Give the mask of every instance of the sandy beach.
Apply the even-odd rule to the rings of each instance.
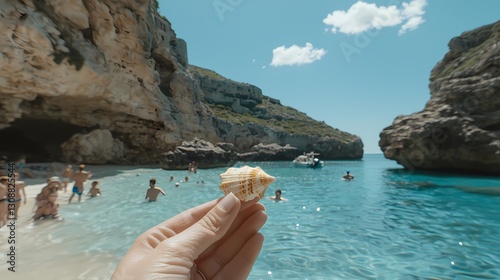
[[[31,164],[44,171],[35,171],[37,178],[22,179],[26,184],[25,188],[27,200],[26,205],[23,201],[19,210],[19,217],[14,222],[16,227],[3,226],[0,230],[0,279],[108,279],[114,268],[116,261],[116,257],[102,255],[91,257],[84,255],[75,255],[58,237],[51,234],[61,223],[75,223],[72,219],[65,219],[64,214],[61,220],[50,219],[33,222],[32,218],[35,207],[36,197],[46,184],[46,180],[52,176],[60,176],[66,165],[58,163]],[[109,165],[95,166],[89,165],[85,168],[93,173],[92,178],[85,183],[84,195],[82,195],[82,204],[90,198],[86,195],[90,188],[90,182],[94,180],[100,180],[109,176],[116,175],[123,171],[140,168],[129,166],[113,166]],[[61,190],[57,199],[60,211],[69,206],[68,202],[74,182],[69,182],[66,191]],[[103,275],[103,277],[87,276],[90,269],[85,267],[89,265],[89,259],[94,263],[91,269],[93,275]],[[36,250],[40,246],[42,242],[50,242],[50,249]],[[15,257],[8,256],[13,253],[10,246],[15,246]],[[72,205],[79,203],[76,195],[72,200]],[[75,236],[75,239],[92,238],[87,236]],[[10,267],[14,267],[15,272],[9,271]],[[14,263],[7,263],[13,258]],[[73,227],[79,227],[76,222]],[[33,265],[43,263],[47,265]],[[81,207],[77,205],[72,207]]]

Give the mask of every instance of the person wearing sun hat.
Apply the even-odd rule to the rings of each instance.
[[[40,207],[44,206],[48,201],[48,198],[50,194],[55,192],[57,195],[57,191],[60,190],[62,186],[62,183],[59,178],[60,177],[54,176],[52,177],[51,177],[47,180],[47,184],[36,197],[37,202],[37,206]]]
[[[52,176],[47,181],[47,185],[43,188],[41,192],[37,197],[37,205],[38,207],[33,217],[34,220],[50,216],[53,218],[59,218],[58,210],[59,204],[55,203],[58,197],[57,191],[62,189],[62,183],[58,176]]]
[[[47,180],[47,184],[57,188],[57,190],[61,190],[63,186],[62,187],[63,182],[61,180],[58,176],[52,176]]]

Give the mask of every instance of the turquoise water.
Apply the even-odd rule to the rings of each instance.
[[[288,202],[261,201],[267,207],[268,221],[261,231],[265,237],[265,244],[248,279],[500,279],[500,178],[455,176],[432,173],[415,173],[403,170],[394,162],[384,159],[382,155],[366,155],[362,161],[327,161],[321,170],[296,168],[287,162],[251,162],[246,164],[262,167],[267,173],[276,177],[276,182],[271,185],[267,195],[273,195],[275,189],[280,188]],[[61,258],[74,263],[84,261],[87,268],[80,279],[102,276],[108,277],[133,241],[140,233],[186,209],[221,196],[219,174],[227,169],[200,170],[197,174],[189,174],[185,171],[164,171],[157,169],[130,170],[101,180],[103,196],[61,208],[64,221],[32,226],[51,232],[50,238],[45,238],[37,245],[42,251],[45,241],[65,249],[53,254],[54,262],[61,264]],[[149,177],[154,177],[168,194],[154,203],[143,203]],[[189,175],[191,180],[177,188],[168,179],[172,174],[177,181]],[[352,182],[339,180],[346,169],[356,177]],[[40,261],[25,254],[24,258],[29,263]],[[196,184],[203,179],[204,184]]]

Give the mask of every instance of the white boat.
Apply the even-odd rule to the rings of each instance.
[[[320,154],[319,153],[311,152],[309,153],[305,153],[302,155],[300,155],[293,160],[293,162],[294,166],[299,167],[320,168],[323,166],[324,162],[319,160],[316,156]]]

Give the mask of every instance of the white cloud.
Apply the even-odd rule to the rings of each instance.
[[[255,57],[252,61],[254,64],[256,61]]]
[[[416,29],[418,26],[424,22],[423,16],[425,13],[424,8],[427,4],[426,0],[414,0],[409,3],[403,3],[402,5],[403,7],[402,14],[407,21],[400,29],[398,34],[403,35],[407,30],[411,31]]]
[[[396,25],[402,22],[401,14],[396,6],[385,7],[385,6],[378,7],[374,4],[371,4],[359,1],[353,5],[346,11],[339,10],[331,13],[323,20],[324,23],[332,26],[331,30],[334,34],[338,31],[347,34],[357,34],[374,28],[379,29],[383,27]]]
[[[422,16],[425,14],[424,8],[427,4],[426,0],[413,0],[409,3],[403,2],[401,9],[394,5],[388,6],[380,6],[378,7],[374,4],[359,1],[354,4],[346,11],[340,10],[334,11],[328,15],[323,21],[326,25],[330,26],[330,30],[334,33],[340,32],[347,34],[358,34],[373,29],[379,29],[386,27],[396,26],[401,24],[405,21],[398,34],[403,34],[408,30],[414,30],[424,21]]]
[[[262,69],[265,69],[266,67],[266,65],[264,65],[263,64]]]
[[[315,49],[311,43],[306,43],[306,47],[300,47],[296,45],[293,45],[287,49],[284,45],[276,48],[273,51],[273,56],[272,61],[270,65],[278,67],[287,65],[289,66],[307,64],[311,63],[322,58],[327,52],[323,49]]]
[[[425,21],[422,17],[412,17],[401,27],[398,34],[401,35],[403,35],[407,30],[411,31],[416,29],[419,25]]]
[[[425,13],[424,8],[427,4],[426,0],[414,0],[409,3],[403,2],[405,3],[402,3],[403,8],[402,13],[405,18],[410,18],[423,16]]]

